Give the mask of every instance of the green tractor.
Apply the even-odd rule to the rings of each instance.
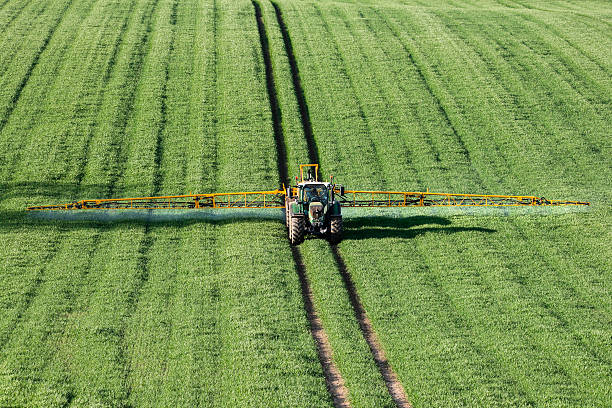
[[[301,181],[294,187],[286,188],[285,208],[286,224],[288,231],[289,240],[292,245],[297,245],[303,242],[306,234],[311,234],[326,238],[334,245],[342,240],[342,218],[340,202],[335,198],[336,192],[340,195],[344,195],[343,186],[333,184],[333,177],[330,182],[318,182],[318,165],[300,165]],[[303,174],[307,170],[306,176]]]

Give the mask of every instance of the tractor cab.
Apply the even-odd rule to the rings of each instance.
[[[331,189],[329,183],[304,183],[298,187],[301,194],[300,200],[304,202],[308,202],[310,203],[315,201],[320,202],[325,205],[329,201],[330,197],[330,191]]]
[[[331,190],[329,183],[310,183],[308,182],[298,185],[298,197],[299,201],[303,202],[308,214],[308,220],[309,224],[315,227],[322,227],[325,221],[324,215],[327,213]]]
[[[333,201],[333,185],[330,183],[322,182],[318,181],[318,164],[309,164],[305,165],[300,165],[300,182],[296,176],[297,188],[297,199],[307,205],[313,202],[318,202],[326,206],[331,201]]]

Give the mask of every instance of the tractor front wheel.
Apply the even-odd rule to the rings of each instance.
[[[329,242],[333,244],[339,243],[342,239],[342,216],[334,216],[336,217],[331,217],[330,221],[329,238]]]
[[[298,245],[304,241],[305,228],[304,221],[304,217],[300,216],[290,215],[289,220],[289,240],[292,245]]]

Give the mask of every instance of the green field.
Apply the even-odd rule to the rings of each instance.
[[[133,406],[390,407],[399,403],[387,375],[396,377],[412,407],[501,406],[612,407],[612,6],[608,1],[412,0],[355,1],[247,0],[0,0],[0,406]],[[30,214],[27,205],[64,203],[80,199],[275,189],[306,162],[319,162],[322,173],[353,189],[531,195],[592,202],[588,208],[346,210],[344,240],[336,247],[313,237],[296,248],[287,243],[282,211],[240,213],[112,212]]]

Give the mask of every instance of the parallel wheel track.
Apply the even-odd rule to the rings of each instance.
[[[361,302],[349,272],[337,246],[330,244],[337,267],[349,296],[351,304],[363,336],[366,341],[393,400],[398,407],[410,407],[405,391],[396,374],[390,366],[376,334]],[[346,398],[338,395],[338,388],[348,395],[340,374],[333,374],[337,369],[331,358],[331,349],[324,330],[313,306],[313,296],[307,279],[306,272],[299,249],[293,246],[292,253],[301,284],[305,307],[311,327],[311,332],[317,343],[321,363],[324,369],[328,388],[333,397],[336,406],[348,406],[349,402]],[[314,138],[309,111],[301,81],[298,67],[289,33],[280,8],[275,2],[271,1],[282,36],[283,42],[290,66],[294,91],[298,105],[302,127],[308,150],[309,163],[319,163],[319,157],[317,145]],[[282,144],[278,150],[278,158],[284,163],[279,165],[279,174],[284,174],[283,182],[288,181],[286,151],[280,118],[280,108],[277,101],[267,39],[260,6],[257,2],[253,1],[260,34],[266,67],[266,78],[270,95],[270,102],[273,113],[275,136],[278,149],[280,140]],[[281,165],[285,173],[280,172]]]
[[[297,246],[291,246],[291,250],[295,268],[299,278],[304,305],[312,336],[316,344],[319,358],[324,374],[327,388],[335,407],[351,407],[348,398],[348,392],[343,379],[332,357],[332,350],[327,335],[313,303],[313,296],[307,276],[301,253]],[[255,18],[257,23],[263,57],[265,65],[266,83],[272,116],[277,156],[278,170],[280,182],[287,185],[289,181],[286,148],[281,119],[281,111],[278,102],[269,47],[269,43],[260,4],[253,0],[252,2],[255,12]]]

